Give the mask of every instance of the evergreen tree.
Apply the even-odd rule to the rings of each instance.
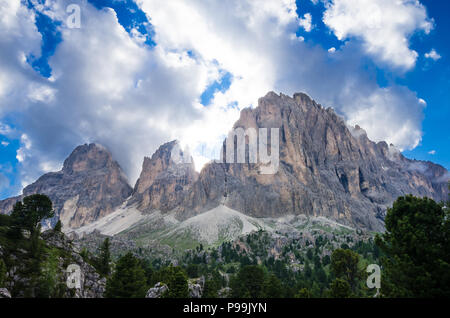
[[[58,298],[62,297],[66,287],[62,279],[60,270],[58,265],[58,254],[56,250],[52,249],[49,253],[46,260],[42,263],[41,268],[40,274],[38,279],[36,291],[36,297],[47,298]]]
[[[54,212],[52,209],[52,203],[48,196],[40,194],[34,194],[24,198],[22,202],[17,202],[14,206],[11,215],[16,226],[23,228],[29,231],[32,235],[37,228],[38,224],[44,219],[54,217]]]
[[[54,231],[57,232],[61,232],[62,230],[62,225],[61,220],[58,220],[54,227]]]
[[[3,260],[4,259],[0,259],[0,288],[5,286],[6,280],[6,274],[7,270],[6,265]]]
[[[336,298],[346,298],[350,297],[351,293],[351,289],[350,285],[347,280],[339,278],[336,278],[332,283],[330,287],[330,291],[331,297]]]
[[[283,289],[281,282],[274,274],[271,274],[267,280],[265,284],[264,291],[265,297],[270,298],[281,298],[284,296]]]
[[[202,294],[202,298],[217,298],[218,296],[218,292],[220,288],[220,283],[217,279],[213,278],[211,279],[207,279],[205,282],[204,289]]]
[[[107,281],[105,296],[109,298],[144,298],[147,290],[145,273],[140,264],[139,260],[130,252],[118,259],[115,270],[111,277]]]
[[[183,271],[179,270],[172,275],[167,285],[169,289],[167,295],[165,295],[165,297],[170,298],[187,298],[189,297],[189,293],[188,284],[187,278]]]
[[[302,288],[295,296],[295,298],[311,298],[311,294],[307,288]]]
[[[111,260],[110,247],[110,243],[109,238],[106,238],[102,244],[100,248],[100,256],[99,256],[97,268],[100,274],[104,276],[109,276],[110,272],[110,264]]]
[[[230,284],[232,289],[232,296],[240,298],[262,298],[264,295],[264,290],[265,274],[261,266],[255,265],[247,265],[242,267],[236,276],[232,280]]]
[[[346,280],[349,284],[353,291],[356,286],[356,281],[361,275],[360,271],[358,270],[359,256],[358,254],[350,250],[346,249],[338,249],[333,251],[331,258],[331,268],[336,278],[340,278]]]
[[[383,267],[381,283],[381,290],[383,295],[391,297],[450,297],[450,212],[442,204],[438,204],[429,198],[419,198],[409,195],[397,199],[388,211],[385,219],[386,231],[382,236],[377,236],[376,243],[386,255],[382,260]]]

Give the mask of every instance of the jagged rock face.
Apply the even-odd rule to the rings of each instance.
[[[102,146],[94,144],[86,144],[76,148],[65,161],[61,171],[48,173],[42,176],[35,182],[24,189],[21,196],[5,200],[0,202],[0,212],[9,213],[16,202],[25,196],[37,193],[48,195],[52,201],[56,215],[62,222],[64,227],[76,228],[94,221],[114,211],[132,193],[132,189],[129,185],[126,177],[118,163],[112,159],[111,154]]]
[[[93,266],[87,263],[81,256],[79,247],[75,244],[66,236],[62,233],[59,233],[52,230],[48,230],[41,235],[49,247],[53,247],[64,250],[71,259],[71,263],[80,266],[80,283],[79,288],[73,288],[71,291],[67,290],[65,297],[80,298],[102,298],[106,289],[106,278],[99,275]],[[69,273],[63,265],[64,261],[60,260],[60,272],[64,274],[63,279],[64,283],[68,280]]]
[[[153,154],[151,158],[145,157],[141,173],[139,178],[136,183],[132,197],[127,204],[132,205],[136,205],[139,210],[144,211],[158,210],[165,212],[173,209],[182,203],[189,187],[198,179],[198,174],[195,170],[194,164],[190,155],[182,150],[178,141],[173,141],[163,145]]]
[[[326,109],[304,94],[294,94],[293,98],[271,92],[259,100],[259,106],[254,109],[244,109],[233,128],[279,128],[279,170],[274,174],[260,174],[259,169],[260,164],[249,163],[247,154],[246,163],[210,163],[201,172],[198,180],[193,186],[178,214],[183,219],[222,203],[231,208],[255,217],[276,217],[288,214],[329,217],[341,223],[373,230],[382,230],[385,211],[398,196],[409,194],[431,197],[439,201],[447,198],[447,189],[448,173],[446,169],[438,165],[427,162],[413,161],[406,158],[392,146],[388,146],[385,142],[375,143],[369,140],[365,132],[359,127],[349,129],[343,120],[330,108]]]

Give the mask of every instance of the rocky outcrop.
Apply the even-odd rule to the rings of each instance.
[[[97,272],[94,267],[87,263],[80,254],[79,248],[66,236],[63,233],[52,230],[47,230],[41,234],[47,252],[43,255],[40,263],[42,276],[48,271],[52,272],[52,283],[55,289],[58,290],[58,297],[69,298],[102,298],[105,291],[106,285],[106,279],[100,276]],[[30,271],[30,256],[29,251],[18,249],[16,250],[11,250],[3,257],[8,260],[8,266],[6,274],[5,286],[11,293],[14,298],[19,298],[28,297],[35,298],[39,292],[40,285],[36,283],[36,277]],[[80,274],[73,277],[73,269]],[[72,281],[73,285],[67,284]]]
[[[427,162],[416,161],[407,159],[392,145],[388,145],[384,142],[375,143],[371,141],[360,127],[348,128],[343,119],[330,108],[325,109],[305,94],[298,93],[291,97],[271,92],[259,100],[258,108],[242,110],[239,120],[235,123],[234,128],[279,128],[279,168],[275,174],[260,174],[261,162],[250,163],[247,149],[245,163],[211,163],[204,167],[197,181],[186,196],[178,214],[179,218],[188,218],[196,213],[200,213],[222,203],[231,208],[255,217],[279,217],[287,214],[328,217],[344,224],[374,230],[383,230],[383,220],[386,209],[398,196],[409,194],[420,196],[427,196],[439,201],[447,198],[447,182],[450,178],[447,170],[441,166]],[[271,139],[267,138],[269,147]],[[249,138],[245,140],[248,146]]]
[[[0,298],[11,298],[11,295],[9,291],[5,288],[0,288]]]
[[[146,295],[146,298],[162,298],[165,293],[169,291],[169,287],[165,284],[160,282],[158,282],[154,287],[149,289]],[[201,298],[202,296],[203,288],[200,282],[188,282],[189,298]]]
[[[106,278],[100,276],[95,269],[95,268],[86,262],[84,260],[79,253],[79,248],[66,236],[62,233],[49,230],[41,234],[41,236],[49,247],[54,247],[65,251],[69,258],[71,264],[79,266],[80,270],[80,282],[79,287],[69,288],[66,293],[66,297],[79,298],[102,298],[106,288]],[[60,260],[60,264],[61,270],[64,274],[63,279],[66,282],[70,274],[67,267],[64,267],[64,260]]]
[[[163,294],[167,292],[169,289],[167,285],[160,282],[158,282],[154,287],[149,289],[145,297],[146,298],[162,298]]]
[[[54,223],[59,218],[62,222],[64,227],[76,228],[94,221],[112,212],[130,196],[132,189],[129,185],[126,177],[118,163],[114,161],[110,153],[102,146],[95,144],[86,144],[76,148],[65,161],[61,171],[48,173],[44,175],[23,190],[23,195],[0,202],[0,213],[10,213],[14,204],[25,196],[37,193],[48,195],[52,201],[56,214],[54,219],[49,223]]]
[[[144,211],[158,210],[165,212],[173,209],[182,203],[187,192],[192,184],[197,180],[198,174],[195,170],[194,164],[192,158],[189,153],[182,150],[178,141],[173,141],[163,145],[153,154],[151,158],[145,157],[141,173],[139,178],[136,183],[133,193],[132,198],[128,201],[128,205],[136,205],[139,210]]]
[[[203,275],[202,277],[194,279],[189,280],[188,282],[189,298],[202,298],[204,288],[205,284],[205,278]]]

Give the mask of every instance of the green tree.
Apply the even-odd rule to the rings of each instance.
[[[205,282],[204,289],[202,294],[202,298],[217,298],[218,296],[218,292],[220,289],[220,282],[216,279],[214,277],[211,279],[207,279]]]
[[[302,288],[295,296],[295,298],[311,298],[311,294],[307,288]]]
[[[170,298],[187,298],[189,297],[189,293],[187,277],[183,271],[182,270],[178,270],[172,275],[167,285],[169,289],[167,295],[165,295],[165,297]]]
[[[186,269],[187,274],[190,278],[194,278],[198,277],[198,268],[199,268],[198,264],[189,264]]]
[[[333,251],[331,258],[331,268],[336,278],[340,278],[346,280],[349,284],[353,291],[356,286],[356,281],[361,275],[360,271],[358,270],[359,256],[358,254],[350,250],[346,249],[337,249]]]
[[[62,230],[62,225],[61,220],[58,220],[54,227],[54,231],[57,232],[61,232]]]
[[[144,298],[147,290],[145,273],[140,264],[139,260],[130,252],[118,259],[116,266],[115,271],[107,281],[105,295],[109,298]]]
[[[330,289],[330,293],[331,297],[336,298],[347,298],[351,296],[351,289],[350,285],[347,280],[339,278],[336,278],[331,284]]]
[[[403,197],[399,197],[388,211],[385,220],[386,231],[382,236],[376,236],[376,243],[386,255],[382,260],[383,269],[381,283],[381,291],[383,295],[390,297],[450,297],[450,214],[448,209],[428,198],[419,198],[410,195]]]
[[[255,265],[246,265],[241,268],[236,276],[232,279],[230,283],[232,290],[232,296],[240,298],[262,298],[264,295],[264,289],[265,275],[264,271],[261,266]]]
[[[40,194],[34,194],[24,198],[22,202],[17,202],[14,206],[11,215],[16,225],[22,228],[29,230],[31,234],[34,233],[41,221],[46,218],[50,218],[54,216],[54,212],[52,209],[52,203],[48,196]]]
[[[278,279],[276,275],[272,274],[271,274],[265,283],[264,290],[265,297],[270,298],[282,298],[283,296],[283,287],[280,280]]]
[[[110,272],[110,264],[111,260],[110,247],[110,243],[109,238],[106,238],[100,247],[100,254],[99,256],[97,268],[100,274],[104,276],[109,276]]]
[[[58,254],[56,250],[52,249],[49,253],[46,259],[42,262],[41,269],[37,284],[36,293],[36,297],[45,298],[58,298],[62,297],[65,290],[65,284],[64,284],[61,276],[61,272],[58,265]]]
[[[7,270],[6,265],[3,260],[4,259],[0,259],[0,288],[5,286],[6,280],[6,274]]]

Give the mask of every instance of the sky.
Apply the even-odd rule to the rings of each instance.
[[[430,0],[253,0],[170,0],[0,0],[0,199],[20,194],[23,188],[44,173],[61,169],[63,161],[77,145],[94,142],[107,147],[128,175],[130,183],[134,184],[139,174],[144,156],[150,156],[163,143],[177,138],[190,150],[198,170],[208,159],[217,158],[221,142],[239,116],[240,109],[257,106],[258,99],[271,91],[291,95],[296,92],[305,92],[325,107],[332,107],[351,125],[360,125],[372,140],[391,143],[409,158],[434,161],[450,169],[450,45],[448,39],[450,28],[450,2]]]

